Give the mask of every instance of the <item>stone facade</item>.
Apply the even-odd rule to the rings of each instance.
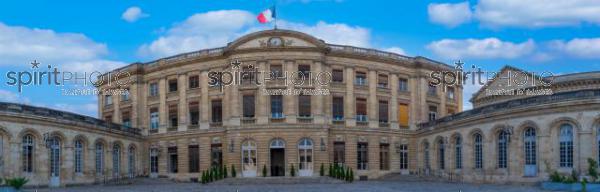
[[[113,83],[99,86],[101,90],[128,89],[128,96],[112,95],[98,95],[100,120],[87,121],[75,118],[70,120],[71,124],[62,124],[60,118],[47,122],[42,121],[44,114],[31,115],[18,110],[16,114],[7,107],[1,117],[4,165],[14,164],[22,167],[24,149],[23,131],[31,131],[35,139],[36,161],[44,162],[51,153],[41,145],[44,133],[57,133],[61,142],[60,185],[99,182],[100,178],[111,180],[120,176],[112,177],[112,146],[135,146],[135,174],[127,174],[126,148],[122,147],[121,176],[166,177],[181,181],[197,179],[202,171],[216,165],[234,166],[241,177],[261,176],[262,167],[267,167],[269,176],[289,176],[292,164],[302,176],[317,176],[321,165],[339,163],[354,169],[356,178],[377,178],[391,173],[416,174],[473,182],[532,182],[545,179],[547,168],[543,166],[546,161],[551,169],[565,173],[575,170],[582,172],[585,168],[585,158],[598,156],[597,135],[600,95],[597,89],[598,81],[593,78],[564,78],[556,96],[518,97],[513,100],[479,95],[475,97],[476,109],[462,112],[462,85],[445,90],[441,87],[429,86],[431,71],[454,71],[453,67],[421,57],[410,57],[369,49],[328,44],[311,36],[299,32],[283,30],[269,30],[249,34],[230,43],[225,47],[187,53],[146,63],[135,63],[110,72],[113,82],[126,80],[126,84]],[[338,80],[327,85],[316,84],[306,85],[281,84],[281,79],[258,85],[245,82],[229,86],[208,86],[211,72],[238,72],[251,65],[258,70],[295,72],[308,68],[311,73],[328,72]],[[573,126],[573,158],[571,167],[559,165],[558,127],[565,123]],[[48,163],[40,163],[31,174],[22,172],[22,168],[2,166],[2,174],[16,176],[23,175],[33,178],[33,184],[45,185],[52,183]],[[280,108],[276,99],[265,94],[265,90],[301,88],[313,90],[327,89],[329,94],[309,96],[310,100],[301,100],[299,95],[282,95]],[[73,163],[73,143],[76,138],[85,138],[86,149],[83,174],[75,173]],[[535,129],[535,158],[524,163],[524,129],[530,127]],[[97,142],[105,143],[105,172],[101,178],[96,171],[93,151]],[[473,135],[477,133],[482,135],[482,168],[474,168]],[[507,139],[502,169],[497,167],[497,133],[508,132],[503,139]],[[456,166],[456,138],[462,138],[460,170]],[[240,61],[240,69],[232,68],[231,64]],[[256,79],[268,78],[263,74],[257,74]],[[31,107],[13,104],[5,104],[14,107]],[[529,171],[526,175],[523,169],[526,163]]]

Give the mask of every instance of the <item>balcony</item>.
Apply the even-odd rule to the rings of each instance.
[[[256,118],[254,117],[244,117],[241,120],[243,125],[244,124],[255,124],[256,122]]]
[[[285,121],[285,115],[282,113],[271,113],[270,122],[275,123],[281,123]]]
[[[366,115],[356,115],[356,120],[357,124],[365,125],[368,124],[368,116]]]
[[[345,120],[343,116],[339,115],[335,116],[333,116],[332,119],[332,123],[335,124],[344,124]]]
[[[297,117],[297,122],[300,123],[312,123],[313,121],[313,117],[311,116],[301,116]]]

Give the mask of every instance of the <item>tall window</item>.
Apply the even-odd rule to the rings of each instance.
[[[438,169],[443,170],[445,169],[445,145],[443,140],[441,139],[439,140],[438,141]]]
[[[345,143],[343,142],[334,142],[334,164],[340,165],[344,165],[345,163]]]
[[[158,108],[151,108],[150,111],[150,129],[158,129],[159,127],[159,117]]]
[[[387,88],[388,86],[388,76],[383,74],[379,74],[381,75],[378,75],[378,79],[377,86],[379,88]]]
[[[168,153],[168,162],[169,172],[172,173],[177,173],[178,171],[178,160],[177,147],[169,147],[167,151]]]
[[[424,145],[424,155],[425,169],[428,170],[431,168],[430,163],[430,155],[429,153],[430,147],[428,142],[425,142]]]
[[[113,147],[113,152],[112,156],[113,158],[113,175],[118,177],[120,174],[120,165],[121,149],[120,145],[116,144]]]
[[[498,142],[497,146],[498,158],[498,168],[507,168],[508,142],[508,133],[507,135],[506,131],[500,131],[500,132],[498,135]]]
[[[102,143],[96,143],[95,150],[95,162],[96,174],[99,175],[103,175],[104,173],[104,147]]]
[[[299,95],[298,98],[299,116],[302,117],[310,117],[311,115],[311,96],[309,95]]]
[[[112,105],[113,103],[112,95],[105,95],[104,100],[104,104],[107,105]]]
[[[135,176],[135,158],[135,147],[131,146],[130,146],[128,150],[128,156],[127,154],[128,160],[128,174],[130,178],[136,177]]]
[[[74,143],[74,165],[75,169],[74,172],[77,173],[82,173],[83,171],[83,160],[84,148],[83,141],[79,139],[77,139]]]
[[[429,106],[429,118],[428,116],[429,121],[434,121],[436,119],[437,115],[437,106]]]
[[[282,95],[272,95],[271,98],[271,117],[274,118],[283,118],[283,108],[282,101],[283,99]]]
[[[35,145],[34,138],[31,134],[26,134],[22,139],[23,153],[23,172],[31,173],[33,172],[34,148]]]
[[[122,125],[126,127],[131,127],[131,116],[129,111],[124,111],[121,116],[122,120]]]
[[[128,101],[130,98],[130,92],[129,88],[124,89],[126,90],[121,94],[121,100],[124,101]]]
[[[404,91],[402,92],[408,91],[408,80],[403,78],[401,78],[399,79],[398,90],[400,91]]]
[[[150,151],[150,172],[153,173],[158,173],[158,149],[156,148],[151,148]]]
[[[168,81],[168,88],[169,92],[176,92],[178,88],[177,85],[178,87],[177,79],[172,79]]]
[[[189,105],[188,109],[189,111],[190,124],[193,125],[198,125],[199,123],[200,114],[199,111],[199,102],[194,101],[196,102],[190,102]]]
[[[406,104],[402,103],[404,104],[399,104],[398,109],[398,117],[399,125],[407,127],[409,126],[409,108],[408,104]]]
[[[405,170],[408,169],[408,145],[404,144],[403,144],[399,146],[400,148],[400,168],[401,170]]]
[[[189,171],[191,173],[195,173],[199,172],[199,162],[200,164],[199,157],[199,146],[197,145],[191,145],[188,147]]]
[[[299,76],[297,77],[301,78],[308,79],[310,74],[310,65],[298,65],[298,70]]]
[[[461,137],[457,137],[455,140],[455,168],[458,169],[462,169],[462,139]]]
[[[367,103],[366,99],[358,98],[356,100],[356,121],[359,122],[367,122]]]
[[[378,105],[379,111],[379,122],[382,123],[388,123],[388,103],[389,102],[381,100],[383,101],[379,101],[379,107]]]
[[[332,70],[332,81],[335,82],[339,83],[343,82],[343,70],[339,69],[336,69]]]
[[[390,169],[389,162],[389,144],[380,144],[380,170],[388,170]]]
[[[156,83],[151,83],[149,86],[149,95],[152,96],[158,96],[159,92],[158,88],[158,84]]]
[[[212,103],[212,113],[211,111],[212,117],[211,115],[213,124],[214,123],[218,123],[222,122],[222,104],[221,100],[213,100]]]
[[[194,89],[199,87],[199,76],[197,75],[193,75],[195,76],[190,76],[188,79],[189,85],[189,89]]]
[[[483,139],[481,135],[482,134],[477,133],[473,136],[474,138],[474,164],[476,169],[482,169],[483,167]]]
[[[455,100],[455,92],[453,87],[447,87],[446,91],[446,95],[448,99],[448,100],[453,101]]]
[[[357,169],[360,170],[367,170],[368,168],[368,145],[367,143],[359,142],[357,146]]]
[[[571,124],[569,124],[565,123],[560,126],[559,144],[560,148],[560,167],[572,167],[573,165],[573,128]]]
[[[250,118],[254,118],[255,116],[255,96],[253,95],[244,95],[243,98],[243,117]]]
[[[598,160],[596,160],[600,162],[600,125],[599,123],[597,130],[597,134],[596,132],[597,136],[597,140],[598,154]]]
[[[534,128],[530,127],[525,130],[524,136],[525,154],[525,165],[536,165],[537,160],[536,153],[536,133]]]
[[[437,94],[437,87],[433,85],[429,84],[428,85],[428,90],[427,94],[430,96],[436,96]]]
[[[355,77],[355,84],[361,86],[365,86],[367,83],[367,78],[366,73],[362,72],[356,72]]]
[[[332,115],[333,119],[339,121],[344,119],[344,102],[343,97],[333,97],[332,106]]]
[[[270,67],[271,79],[275,79],[283,76],[283,72],[282,65],[271,65]]]
[[[169,123],[169,127],[174,128],[176,128],[178,125],[178,109],[177,104],[171,104],[173,105],[169,105],[168,110]]]
[[[222,149],[222,145],[220,144],[212,144],[211,147],[211,166],[214,167],[221,167],[222,165],[222,156],[223,158]]]

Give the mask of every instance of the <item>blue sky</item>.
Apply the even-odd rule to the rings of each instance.
[[[296,0],[278,0],[277,7],[280,28],[299,30],[316,36],[330,43],[345,44],[391,51],[412,56],[423,56],[448,63],[461,59],[469,65],[474,64],[486,70],[497,70],[504,65],[510,65],[531,71],[550,71],[557,74],[600,70],[600,0],[558,0],[549,2],[542,0],[483,0],[461,1],[448,0],[420,1]],[[275,0],[261,1],[142,1],[111,0],[107,1],[10,1],[0,3],[0,69],[1,73],[0,100],[33,104],[96,116],[96,98],[92,96],[61,96],[60,87],[50,86],[26,87],[20,95],[16,87],[7,85],[6,72],[30,70],[32,60],[38,60],[44,66],[48,64],[73,71],[107,70],[138,61],[146,61],[187,51],[220,46],[246,33],[272,27],[260,24],[255,20],[256,15],[273,4]],[[478,87],[470,86],[465,89],[465,102]]]

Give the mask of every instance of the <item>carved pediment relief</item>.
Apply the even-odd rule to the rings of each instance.
[[[293,37],[281,36],[273,36],[269,37],[262,37],[251,40],[242,44],[235,48],[237,49],[258,48],[281,47],[315,47],[317,46],[307,41],[297,38]]]

